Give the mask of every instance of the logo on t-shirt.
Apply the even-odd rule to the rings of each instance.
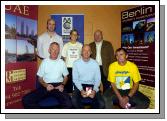
[[[117,76],[116,79],[116,85],[118,89],[127,90],[125,89],[130,89],[130,77],[128,76]]]
[[[79,49],[77,48],[70,48],[68,51],[68,55],[70,59],[72,59],[77,60],[79,57]]]
[[[126,74],[130,72],[127,71],[116,71],[115,74]]]

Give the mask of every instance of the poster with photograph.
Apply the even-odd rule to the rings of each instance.
[[[37,6],[15,5],[6,5],[5,8],[5,108],[8,109],[21,109],[23,108],[22,103],[22,97],[26,94],[35,89],[37,68],[37,65],[35,53],[35,48],[33,43],[30,39],[37,36],[37,15],[38,17],[37,10]]]
[[[155,89],[154,91],[155,83],[155,6],[151,5],[143,5],[145,6],[140,6],[135,8],[124,11],[121,13],[122,17],[121,24],[122,25],[121,29],[122,33],[122,39],[121,46],[127,50],[128,54],[128,60],[133,62],[138,66],[140,74],[142,79],[140,82],[139,90],[149,97],[150,101],[151,100],[149,108],[154,109],[155,107]]]
[[[128,10],[124,11],[121,13],[122,17],[122,40],[121,44],[123,48],[127,49],[128,55],[128,59],[133,62],[138,66],[142,79],[140,83],[145,85],[155,87],[155,6],[151,5],[144,5],[146,6],[141,6]]]

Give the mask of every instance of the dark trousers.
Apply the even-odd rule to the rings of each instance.
[[[150,102],[149,98],[139,91],[138,91],[132,96],[134,97],[130,98],[129,102],[131,103],[132,107],[136,108],[137,109],[145,109],[149,107]],[[106,108],[112,108],[114,104],[115,105],[119,105],[119,101],[117,97],[112,89],[113,88],[109,88],[105,93],[104,95],[105,105],[106,103]],[[130,90],[119,90],[120,94],[123,96],[124,96],[128,95]]]
[[[80,90],[76,89],[75,89],[73,93],[72,99],[72,103],[74,107],[74,108],[79,109],[83,109],[85,104],[83,102],[82,104],[83,96],[82,98]],[[104,109],[105,107],[105,105],[104,100],[99,92],[98,91],[93,99],[90,98],[92,101],[91,105],[90,103],[91,107],[91,108],[96,109]]]
[[[51,91],[47,91],[46,88],[42,87],[40,87],[24,96],[22,100],[24,108],[33,109],[39,109],[41,108],[39,104],[38,103],[43,99],[49,97],[55,97],[58,101],[60,105],[62,108],[66,108],[67,109],[72,107],[71,99],[70,97],[65,91],[61,92],[60,91],[55,89]],[[58,86],[57,84],[53,84],[54,86]]]
[[[69,75],[68,76],[68,80],[65,86],[65,88],[67,92],[68,93],[72,93],[73,91],[73,87],[72,74],[72,68],[68,68]]]
[[[103,71],[103,67],[101,66],[100,65],[101,78],[101,79],[103,86],[103,92],[104,92],[109,88],[110,88],[111,83],[106,79],[108,78],[104,75]]]

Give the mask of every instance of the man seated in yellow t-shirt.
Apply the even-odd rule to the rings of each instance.
[[[129,108],[131,107],[141,109],[150,107],[149,106],[150,101],[148,97],[145,96],[145,95],[138,91],[139,83],[140,80],[141,82],[141,77],[137,66],[133,63],[127,60],[128,56],[128,55],[125,49],[123,48],[118,48],[115,53],[117,61],[111,64],[110,63],[109,70],[108,79],[111,83],[112,88],[112,92],[111,90],[106,93],[109,93],[105,96],[111,96],[107,98],[109,99],[106,104],[109,103],[110,103],[108,106],[106,105],[107,108],[112,108],[113,104],[116,104],[120,106],[120,108]]]

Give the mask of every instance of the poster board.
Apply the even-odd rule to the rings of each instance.
[[[6,5],[5,8],[5,108],[8,109],[16,109],[23,108],[22,101],[21,101],[23,96],[31,91],[36,88],[35,87],[36,79],[37,65],[35,53],[35,47],[32,42],[30,38],[36,37],[37,35],[37,24],[38,10],[38,6],[24,5]]]
[[[151,101],[150,108],[154,108],[155,96],[154,90],[155,84],[155,41],[159,41],[155,39],[155,6],[153,5],[144,5],[138,7],[127,10],[121,12],[121,33],[122,37],[121,46],[127,50],[128,54],[128,60],[133,62],[138,66],[141,76],[142,80],[140,82],[139,91],[143,92],[144,94],[148,96]],[[150,92],[152,93],[147,93]]]

